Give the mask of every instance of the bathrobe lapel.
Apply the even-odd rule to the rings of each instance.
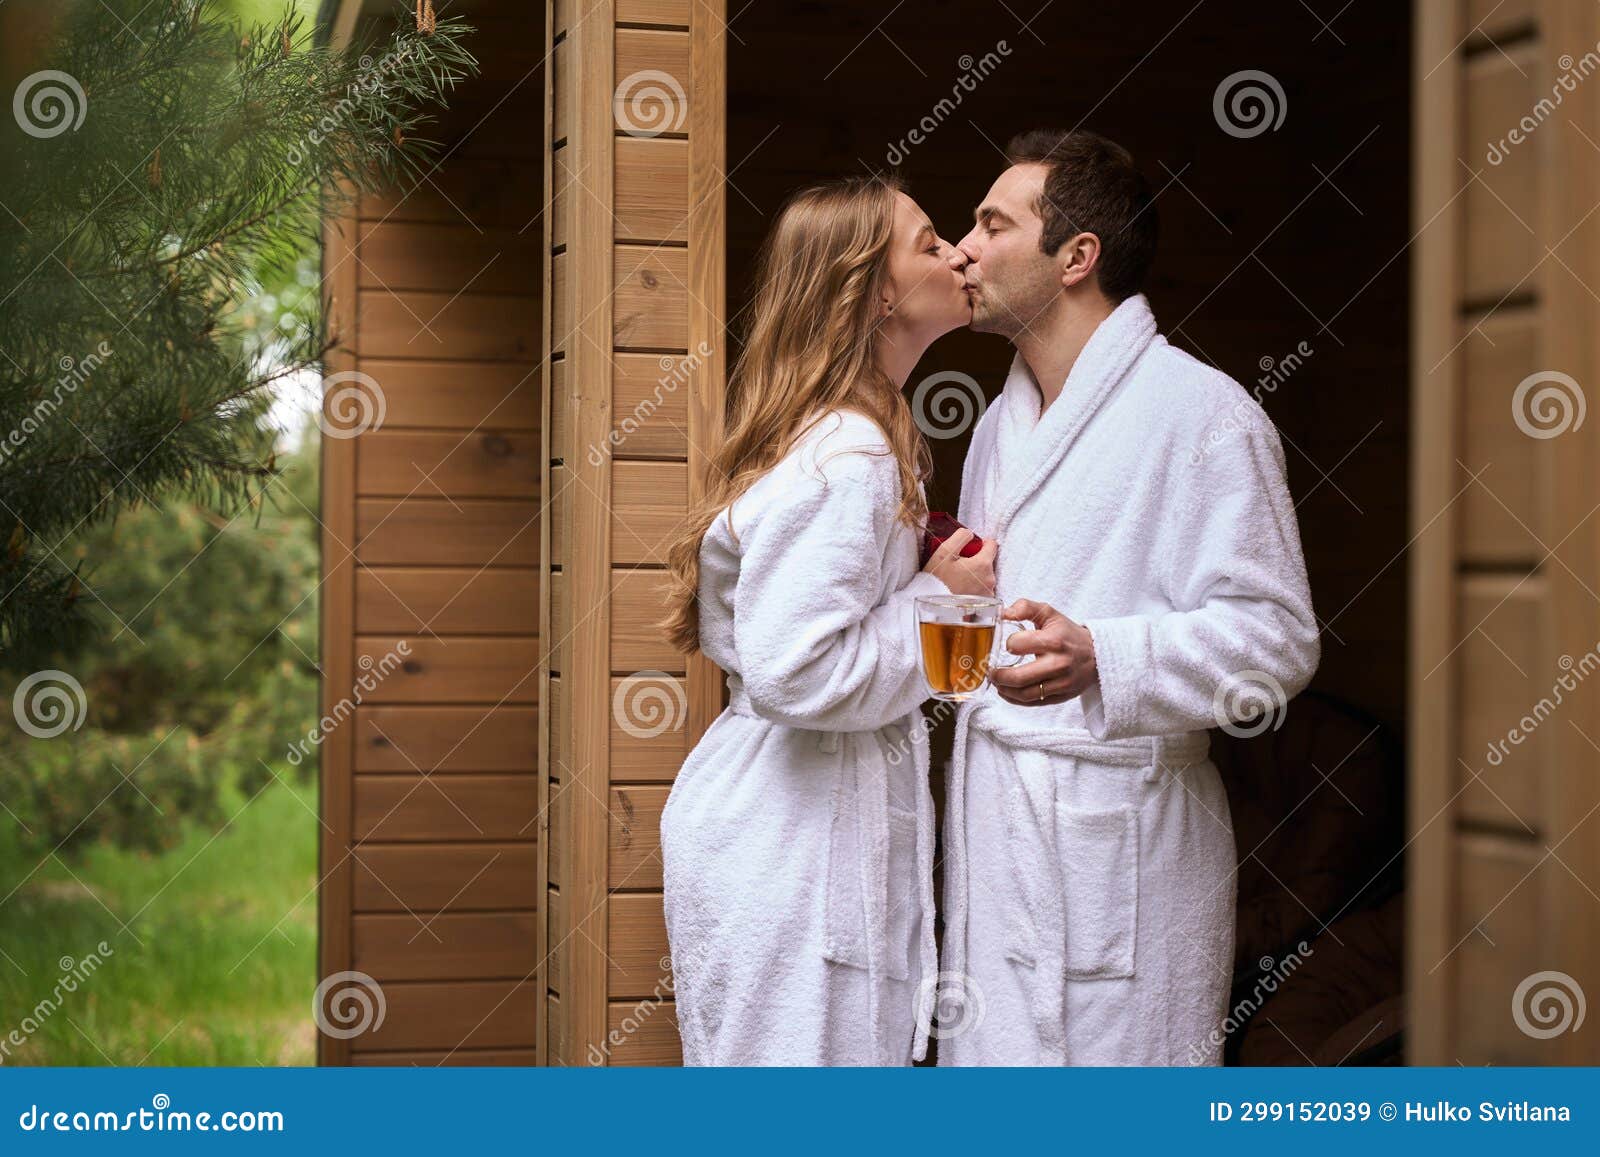
[[[1125,300],[1096,328],[1075,362],[1059,397],[1040,418],[1041,394],[1020,354],[1015,357],[1000,399],[995,453],[991,455],[987,505],[992,535],[1004,541],[1007,526],[1026,501],[1049,480],[1088,422],[1124,381],[1134,364],[1157,336],[1156,323],[1145,296],[1136,295]]]

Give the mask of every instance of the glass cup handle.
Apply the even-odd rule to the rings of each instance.
[[[1019,631],[1036,629],[1034,624],[1029,620],[1020,620],[1016,621],[1002,620],[996,633],[996,652],[992,665],[998,667],[1009,667],[1018,665],[1033,660],[1033,655],[1016,655],[1008,649],[1007,643],[1011,636]]]

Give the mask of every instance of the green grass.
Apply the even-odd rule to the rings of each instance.
[[[315,1063],[311,998],[316,982],[316,787],[290,784],[287,774],[248,803],[241,797],[229,801],[227,815],[234,817],[219,833],[197,828],[172,850],[155,856],[97,846],[64,862],[53,857],[31,872],[38,861],[0,843],[0,901],[0,1065],[303,1065]],[[23,1025],[42,1001],[53,1001],[64,976],[80,971],[92,953],[103,960],[32,1027]]]

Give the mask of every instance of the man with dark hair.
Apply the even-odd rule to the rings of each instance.
[[[999,544],[996,577],[1007,620],[1032,622],[1006,641],[1026,662],[992,671],[992,690],[960,709],[948,792],[945,939],[939,996],[942,1064],[1219,1064],[1234,948],[1237,855],[1226,795],[1209,753],[1208,727],[1264,729],[1311,678],[1321,652],[1279,437],[1265,413],[1234,380],[1167,344],[1141,291],[1155,255],[1157,224],[1151,191],[1126,149],[1090,132],[1029,132],[1010,143],[1010,162],[975,213],[976,225],[959,245],[976,329],[1006,335],[1018,351],[1003,390],[976,427],[962,478],[961,522]]]

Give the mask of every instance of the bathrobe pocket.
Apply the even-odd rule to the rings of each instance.
[[[918,822],[915,814],[891,807],[888,811],[888,829],[886,934],[887,940],[884,950],[885,973],[891,978],[902,981],[909,973],[909,956],[912,945],[912,924],[920,913],[917,840]]]
[[[1072,980],[1134,977],[1139,865],[1138,810],[1130,806],[1098,811],[1080,810],[1057,804],[1057,835],[1065,893],[1065,975]]]

